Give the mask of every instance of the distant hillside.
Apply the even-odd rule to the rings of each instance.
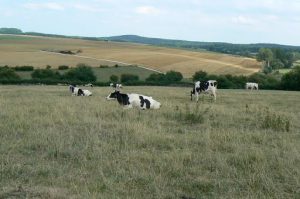
[[[155,71],[166,72],[172,70],[179,71],[186,77],[191,77],[196,71],[203,70],[211,74],[249,75],[261,69],[261,64],[254,59],[206,51],[194,51],[149,45],[143,45],[125,42],[92,41],[90,40],[65,38],[25,35],[22,34],[18,35],[0,35],[0,65],[19,66],[26,65],[33,66],[37,68],[44,68],[49,64],[52,68],[56,68],[61,65],[66,65],[73,67],[80,63],[84,63],[97,68],[101,65],[115,66],[113,65],[136,65],[148,69],[151,73]]]
[[[197,41],[175,40],[170,39],[154,38],[144,37],[136,35],[126,35],[106,37],[93,37],[71,36],[53,34],[49,34],[34,32],[22,32],[22,30],[14,28],[0,28],[0,34],[21,34],[26,35],[41,36],[61,38],[68,38],[89,40],[96,41],[104,41],[127,42],[146,44],[160,46],[176,48],[181,48],[193,50],[195,51],[204,50],[229,54],[238,55],[249,57],[253,57],[257,53],[260,48],[278,48],[283,50],[288,51],[300,52],[300,46],[295,46],[275,44],[262,43],[250,44],[236,44],[220,42],[201,42]]]
[[[121,35],[123,36],[118,36],[106,37],[102,38],[110,41],[127,42],[139,43],[146,44],[162,46],[182,48],[193,49],[204,49],[209,51],[218,52],[229,54],[232,54],[246,56],[250,56],[258,52],[259,48],[278,48],[289,51],[296,51],[300,52],[300,46],[294,46],[275,44],[262,43],[252,44],[236,44],[220,42],[200,42],[196,41],[174,40],[157,38],[153,38],[143,37],[135,35]]]

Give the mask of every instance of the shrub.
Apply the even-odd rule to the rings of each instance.
[[[19,80],[20,78],[15,72],[14,70],[6,66],[7,67],[0,67],[0,80]]]
[[[175,71],[168,71],[165,76],[166,80],[170,82],[178,82],[182,80],[183,79],[183,75],[179,72]]]
[[[119,81],[119,77],[116,75],[111,75],[110,77],[110,81],[114,83],[117,83]]]
[[[96,80],[96,76],[95,76],[93,71],[91,67],[87,65],[83,64],[78,64],[76,68],[73,68],[69,70],[69,71],[65,73],[64,78],[64,79],[69,80],[85,82],[95,82]]]
[[[99,68],[109,68],[109,66],[107,65],[100,65]]]
[[[58,70],[65,70],[69,69],[69,66],[65,65],[60,65],[58,68]]]
[[[161,82],[166,80],[165,75],[160,73],[152,73],[154,74],[150,74],[150,75],[147,79],[146,77],[146,81],[147,81],[150,82],[148,81],[157,82]]]
[[[292,90],[296,90],[300,91],[300,66],[299,66],[297,67],[296,67],[289,72],[283,75],[281,79],[281,85],[283,89]]]
[[[51,65],[47,65],[46,68],[47,69],[51,69],[53,67]]]
[[[130,82],[134,82],[139,80],[139,76],[131,74],[122,74],[121,77],[121,82],[123,83]]]
[[[193,75],[192,79],[193,77],[193,81],[200,81],[203,80],[201,81],[205,80],[206,76],[207,76],[207,72],[203,71],[198,71]]]
[[[33,71],[34,69],[34,67],[32,66],[18,66],[14,67],[14,70],[17,71]]]
[[[52,71],[54,70],[48,69],[36,69],[36,71],[35,69],[31,75],[33,79],[51,79],[56,80],[61,79],[61,75],[57,72]]]

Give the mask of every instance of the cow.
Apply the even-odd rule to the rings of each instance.
[[[201,82],[199,81],[195,82],[195,83],[190,95],[191,97],[191,102],[193,99],[193,95],[196,96],[196,100],[198,103],[199,95],[202,93],[206,93],[211,94],[214,98],[215,101],[216,99],[217,81],[215,80],[210,80]]]
[[[91,92],[88,90],[82,89],[75,86],[77,85],[71,85],[70,84],[69,89],[71,92],[73,96],[92,96],[92,92]]]
[[[158,109],[161,107],[161,103],[160,103],[152,98],[152,97],[147,96],[138,94],[133,94],[135,93],[130,94],[120,93],[120,91],[115,90],[115,91],[109,94],[106,98],[108,100],[112,100],[117,99],[118,103],[125,108],[130,108],[137,107],[143,110],[150,109]]]
[[[93,87],[93,84],[92,83],[88,83],[88,84],[83,85],[86,87]]]
[[[122,85],[123,84],[114,83],[110,83],[110,88],[111,86],[114,90],[119,91],[121,90],[119,89],[123,88]]]
[[[249,89],[254,90],[252,89],[258,90],[258,83],[248,82],[247,82],[245,86],[246,91],[247,90]]]

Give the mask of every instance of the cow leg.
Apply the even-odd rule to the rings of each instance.
[[[214,101],[216,101],[216,92],[213,92],[212,94],[214,98]]]
[[[199,93],[197,92],[195,93],[196,97],[196,102],[198,102],[199,98]]]

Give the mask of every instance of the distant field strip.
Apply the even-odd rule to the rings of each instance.
[[[186,57],[188,58],[200,60],[204,62],[213,63],[220,64],[233,67],[238,68],[243,70],[247,70],[253,72],[257,72],[257,69],[251,68],[247,68],[243,67],[240,65],[229,63],[222,61],[220,61],[209,59],[197,57],[197,58],[187,55],[178,55],[176,56]],[[171,55],[173,54],[167,53],[158,53],[161,54]]]
[[[12,66],[31,65],[37,68],[44,68],[49,65],[55,68],[61,65],[66,65],[73,67],[80,63],[84,63],[94,67],[98,67],[102,65],[114,66],[115,64],[126,65],[136,65],[140,67],[154,72],[163,73],[172,70],[178,71],[182,73],[184,77],[192,77],[195,72],[202,70],[212,74],[249,75],[260,70],[262,65],[254,59],[206,51],[192,51],[181,49],[136,44],[132,43],[120,42],[93,41],[78,39],[55,38],[43,37],[38,37],[10,35],[0,35],[0,65],[7,65]],[[62,51],[77,51],[81,51],[80,55],[68,55],[54,52]]]
[[[87,56],[75,55],[71,55],[65,54],[54,52],[45,51],[41,50],[40,52],[52,54],[64,56],[73,56],[86,59],[90,59],[100,61],[105,61],[119,64],[126,65],[131,65],[131,63],[122,62],[113,60],[105,59],[96,58]],[[138,65],[137,66],[137,67],[145,69],[159,73],[163,73],[163,72],[151,68]]]

